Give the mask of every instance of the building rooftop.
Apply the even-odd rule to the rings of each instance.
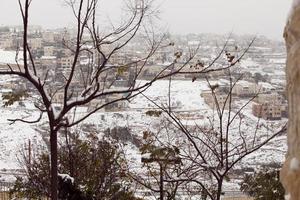
[[[16,51],[6,51],[2,49],[0,49],[0,64],[16,64],[16,59],[15,61],[17,53]],[[21,62],[23,59],[23,51],[19,51],[18,54],[18,59],[17,57],[18,62]]]

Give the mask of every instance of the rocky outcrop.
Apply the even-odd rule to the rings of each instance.
[[[286,25],[284,35],[286,41],[287,53],[287,65],[286,69],[288,98],[289,110],[288,139],[288,151],[286,156],[286,160],[283,167],[281,171],[281,180],[286,191],[286,200],[300,200],[300,7],[299,5],[293,8]]]

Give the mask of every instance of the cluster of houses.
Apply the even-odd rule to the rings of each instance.
[[[279,88],[275,88],[268,83],[264,82],[255,83],[242,80],[235,83],[231,89],[230,88],[229,81],[224,80],[216,84],[216,86],[212,84],[212,88],[208,90],[202,91],[201,95],[207,105],[208,105],[215,110],[220,109],[220,110],[224,109],[226,110],[230,109],[232,110],[237,109],[236,103],[243,99],[247,100],[252,99],[252,113],[254,116],[268,120],[279,120],[283,118],[287,118],[288,114],[288,108],[284,90]],[[247,101],[243,102],[246,103]]]
[[[63,101],[64,95],[63,90],[52,90],[61,86],[70,72],[73,64],[77,65],[79,69],[75,74],[71,89],[74,94],[79,94],[87,87],[83,79],[84,75],[90,74],[96,62],[101,62],[101,55],[88,43],[83,47],[89,50],[84,53],[80,54],[77,63],[74,63],[74,54],[72,50],[72,38],[76,37],[74,30],[70,29],[44,30],[38,26],[30,26],[29,31],[29,38],[28,42],[37,67],[37,72],[40,78],[46,77],[51,83],[52,87],[48,88],[48,92],[53,95],[52,99],[53,103],[59,104]],[[211,61],[217,55],[218,49],[211,41],[206,35],[188,35],[186,36],[174,36],[173,40],[176,43],[170,42],[170,47],[160,49],[152,56],[148,59],[147,66],[143,67],[139,75],[138,79],[151,79],[163,70],[162,75],[178,69],[184,63],[188,60],[190,49],[199,47],[200,53],[196,54],[189,64],[181,69],[183,73],[176,75],[176,79],[186,79],[203,78],[201,74],[189,74],[183,72],[199,71]],[[252,75],[250,71],[245,72],[242,63],[240,72],[232,71],[232,75],[238,77],[242,72],[245,75],[242,81],[238,81],[232,89],[232,102],[257,95],[252,104],[252,111],[255,116],[267,119],[280,119],[287,116],[287,106],[283,91],[277,86],[275,88],[266,82],[268,74],[261,75],[258,73]],[[7,69],[7,62],[13,70],[17,70],[22,64],[22,27],[0,27],[0,69]],[[106,65],[117,66],[121,66],[134,60],[145,57],[147,49],[141,45],[141,41],[146,39],[141,37],[134,40],[132,44],[125,49],[112,56]],[[211,90],[203,91],[201,95],[207,104],[212,108],[220,107],[228,110],[229,104],[227,94],[229,90],[229,83],[225,81],[223,84],[219,84],[214,93],[217,95],[213,96]],[[259,62],[271,63],[279,69],[282,65],[281,59],[276,58],[284,56],[271,50],[271,48],[263,49],[260,47],[252,47],[250,51],[254,56],[254,61]],[[124,89],[130,85],[135,77],[134,70],[123,70],[114,81],[112,87],[119,89]],[[19,80],[13,79],[11,81],[7,81],[4,88],[13,89],[20,89],[27,88],[32,86]],[[106,96],[106,97],[92,101],[89,106],[91,110],[104,102],[110,101],[123,96]],[[211,72],[209,75],[215,79],[223,79],[228,80],[228,74],[226,70]],[[228,43],[228,48],[232,54],[238,56],[239,48],[236,44],[237,40],[231,39]],[[122,102],[118,102],[104,108],[107,110],[121,110],[127,107],[126,103]],[[116,78],[115,74],[119,72],[116,69],[100,75],[100,79],[111,80]],[[216,66],[226,66],[226,58],[215,63]],[[271,60],[265,61],[261,54],[265,52]],[[253,58],[245,57],[250,67],[252,66],[250,61]],[[198,37],[202,37],[206,40],[200,43]],[[175,58],[181,58],[174,64],[173,62]],[[253,70],[258,68],[253,64]],[[234,102],[230,107],[235,107]]]
[[[98,52],[92,48],[92,46],[88,44],[82,48],[87,49],[86,53],[81,53],[76,63],[74,63],[74,53],[72,50],[72,40],[75,36],[72,30],[61,29],[55,30],[43,30],[38,26],[30,26],[29,33],[29,39],[28,41],[35,64],[37,73],[41,80],[45,80],[51,83],[51,87],[47,87],[47,92],[51,95],[53,104],[59,104],[63,102],[64,98],[64,89],[58,90],[56,89],[61,87],[70,73],[73,64],[76,64],[78,70],[75,73],[70,88],[75,97],[77,96],[88,87],[87,81],[87,77],[92,74],[97,62],[102,62]],[[23,52],[22,48],[23,36],[21,27],[0,27],[0,70],[8,70],[8,63],[13,70],[22,70],[23,62],[22,56]],[[104,88],[110,83],[110,89],[121,90],[127,87],[131,84],[133,77],[131,70],[124,71],[118,75],[116,80],[114,80],[117,69],[111,66],[111,70],[106,73],[102,73],[100,79],[100,86],[105,85]],[[19,79],[13,78],[4,83],[3,88],[7,89],[6,91],[21,89],[19,90],[31,88],[33,86]],[[100,104],[120,98],[122,98],[124,94],[116,94],[114,95],[108,95],[100,99],[96,99],[89,104],[89,109],[94,109]],[[126,55],[121,53],[111,57],[110,61],[107,65],[113,66],[115,64],[120,65],[126,61]],[[106,111],[125,109],[127,105],[125,102],[117,102],[105,107]]]

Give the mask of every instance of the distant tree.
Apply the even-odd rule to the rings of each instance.
[[[255,200],[284,200],[284,189],[281,183],[280,184],[279,173],[279,169],[269,168],[264,167],[264,168],[258,171],[257,171],[253,174],[246,174],[240,186],[242,191],[255,198]]]
[[[78,134],[72,134],[66,143],[59,147],[59,158],[58,162],[59,170],[62,174],[59,175],[59,180],[58,189],[59,187],[58,197],[61,199],[71,200],[75,199],[90,200],[139,200],[139,198],[134,197],[134,193],[130,189],[130,183],[126,178],[126,170],[122,167],[126,161],[115,144],[100,140],[94,135],[89,135],[87,139],[80,139]],[[50,165],[48,151],[37,155],[35,159],[29,159],[28,155],[24,155],[24,161],[26,168],[26,177],[18,177],[16,182],[11,192],[12,196],[20,198],[28,198],[39,199],[42,197],[50,197],[51,195],[49,188],[50,184]]]
[[[6,33],[10,32],[10,31],[9,27],[3,26],[1,26],[0,29],[0,33]]]
[[[256,83],[261,82],[266,82],[268,77],[268,75],[262,75],[261,73],[257,72],[254,74],[254,79]]]

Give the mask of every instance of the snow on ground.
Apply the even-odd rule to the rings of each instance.
[[[1,125],[0,134],[0,169],[16,169],[20,168],[18,160],[21,158],[21,152],[25,145],[28,145],[28,140],[30,139],[32,143],[40,143],[42,140],[41,135],[34,130],[36,125],[32,125],[20,122],[16,122],[15,124],[10,124],[9,119],[21,118],[29,115],[24,112],[24,108],[16,106],[11,108],[0,108],[0,127]],[[30,118],[34,118],[38,117],[37,113],[32,113]]]
[[[16,64],[16,51],[7,51],[0,49],[0,64]],[[22,59],[23,55],[23,51],[19,51],[18,54],[18,56],[17,59],[19,63]]]
[[[257,67],[260,65],[258,63],[254,61],[250,58],[248,58],[243,60],[242,60],[240,65],[241,65],[242,68],[248,68],[249,66],[252,67]]]
[[[38,143],[42,143],[42,136],[34,130],[38,126],[17,122],[13,125],[9,125],[8,118],[17,118],[24,117],[29,115],[31,119],[37,118],[39,113],[35,111],[33,104],[25,101],[26,109],[16,104],[8,108],[0,107],[0,121],[2,128],[0,131],[0,168],[4,168],[8,169],[19,168],[17,157],[18,152],[28,141],[28,139],[34,140]],[[133,133],[141,138],[143,130],[159,128],[159,121],[146,115],[146,111],[156,108],[152,103],[148,102],[146,98],[141,95],[131,100],[129,107],[126,111],[118,112],[107,112],[101,111],[96,113],[87,119],[84,124],[94,124],[99,132],[111,127],[122,126],[130,127]],[[209,116],[214,112],[205,103],[203,99],[200,95],[202,90],[207,90],[208,88],[206,81],[185,81],[173,80],[171,86],[171,103],[176,111],[181,111],[198,112],[205,116]],[[273,161],[282,162],[286,151],[286,136],[281,136],[276,138],[269,144],[264,147],[260,150],[249,156],[240,163],[241,166],[249,166],[255,164],[260,164]],[[147,90],[143,93],[148,97],[160,105],[167,105],[168,101],[168,96],[169,80],[162,80],[156,82]],[[136,168],[140,166],[141,156],[137,147],[129,143],[123,146],[124,150],[132,165],[131,166]],[[271,130],[277,130],[284,121],[275,122],[275,123],[262,120],[259,122],[263,124],[259,133],[263,137],[268,134],[271,134]],[[257,122],[257,118],[251,114],[251,104],[242,112],[247,118],[247,123],[243,123],[243,128],[253,130]],[[185,120],[184,124],[188,125],[203,124],[207,120],[201,119],[195,120]],[[77,108],[77,117],[82,116],[87,108]],[[234,124],[233,126],[235,130],[238,126]],[[147,81],[140,81],[141,85]],[[237,102],[241,105],[246,102]],[[236,137],[234,132],[231,137]]]
[[[246,167],[252,165],[256,165],[272,163],[276,162],[277,163],[283,162],[287,148],[286,139],[286,135],[282,135],[274,138],[266,145],[257,151],[251,154],[241,161],[240,165]],[[252,114],[252,102],[243,110],[243,114],[246,116],[249,129],[249,134],[253,133],[255,129],[256,124],[259,123],[258,134],[260,131],[261,137],[258,142],[262,142],[265,136],[270,136],[281,129],[287,121],[287,119],[277,120],[271,121],[269,120],[259,119]],[[244,101],[240,101],[240,106],[246,102]],[[252,125],[252,130],[251,128]]]
[[[191,110],[208,109],[209,107],[205,104],[203,99],[200,96],[202,90],[207,90],[208,86],[206,81],[197,81],[193,82],[189,80],[173,80],[171,84],[171,105],[179,108],[179,110]],[[162,80],[156,82],[148,89],[143,94],[152,100],[153,100],[159,105],[163,104],[166,106],[168,102],[169,80]],[[134,99],[129,106],[133,109],[142,108],[147,108],[156,107],[152,103],[147,101],[147,100],[144,96],[140,95],[135,98]],[[146,83],[146,81],[140,81],[140,85]]]

